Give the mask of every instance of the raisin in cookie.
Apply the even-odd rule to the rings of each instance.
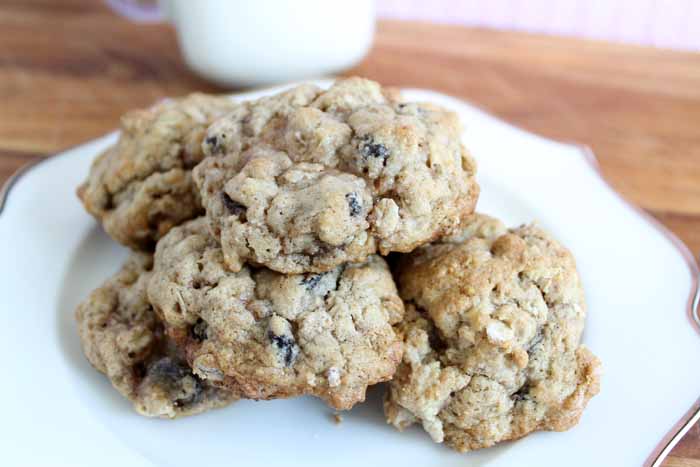
[[[235,104],[227,98],[195,94],[184,98],[164,101],[148,109],[129,112],[121,120],[121,134],[117,143],[106,150],[93,162],[88,178],[78,189],[78,194],[86,209],[100,221],[109,235],[121,243],[136,249],[151,249],[157,240],[173,226],[199,215],[202,211],[200,200],[192,181],[191,170],[203,157],[201,145],[206,129],[213,120],[233,109]]]
[[[146,290],[152,264],[152,255],[134,253],[117,274],[96,290],[77,308],[76,318],[84,352],[91,364],[100,372],[105,373],[119,392],[132,401],[137,412],[146,416],[169,418],[199,413],[209,409],[224,406],[237,399],[233,392],[216,388],[194,375],[186,363],[183,355],[165,335],[163,329],[147,299]]]
[[[285,275],[264,268],[256,269],[246,266],[236,273],[226,267],[220,246],[208,231],[206,218],[199,218],[172,229],[157,245],[154,272],[147,291],[156,311],[168,326],[168,334],[186,349],[188,361],[197,375],[213,384],[238,389],[246,398],[259,399],[281,398],[307,394],[318,396],[336,409],[348,409],[364,399],[367,386],[390,379],[401,358],[402,344],[391,326],[403,317],[403,305],[384,259],[371,255],[365,262],[340,266],[323,274]]]
[[[232,270],[239,271],[247,261],[286,273],[322,272],[331,270],[344,262],[361,261],[377,251],[386,254],[391,251],[409,252],[418,246],[450,232],[473,210],[479,191],[475,178],[475,165],[460,141],[460,123],[454,113],[430,104],[404,103],[372,81],[355,78],[336,82],[327,92],[306,84],[283,93],[243,104],[209,128],[202,150],[209,156],[194,171],[213,234],[220,239],[226,262]]]
[[[460,232],[436,244],[420,248],[399,264],[399,290],[407,305],[406,318],[398,327],[405,344],[404,357],[387,394],[384,410],[390,423],[401,430],[418,421],[437,443],[444,441],[456,450],[467,451],[490,446],[501,441],[520,438],[535,430],[565,430],[576,424],[589,399],[599,391],[599,360],[579,342],[584,325],[585,306],[583,293],[572,254],[534,225],[507,230],[499,221],[476,214]]]

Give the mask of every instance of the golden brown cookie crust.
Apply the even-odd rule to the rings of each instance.
[[[163,329],[147,299],[146,290],[152,267],[152,256],[144,253],[133,253],[119,272],[94,291],[77,307],[76,314],[79,334],[85,355],[93,366],[108,377],[116,389],[133,403],[135,410],[144,416],[170,418],[196,414],[213,408],[225,406],[237,399],[234,393],[211,386],[196,376],[185,363],[184,356],[164,334]]]
[[[403,306],[386,263],[379,256],[370,256],[365,262],[344,265],[322,274],[283,275],[264,268],[255,269],[247,266],[233,273],[226,266],[221,248],[208,231],[206,219],[200,218],[175,228],[160,241],[156,250],[154,273],[149,285],[149,296],[157,312],[168,325],[170,335],[187,349],[187,357],[196,374],[213,384],[239,389],[246,398],[271,399],[309,394],[319,397],[336,409],[348,409],[363,400],[368,386],[391,378],[401,357],[402,346],[392,327],[403,317]]]
[[[576,424],[589,399],[598,393],[600,362],[580,342],[585,316],[585,301],[572,254],[537,226],[530,225],[508,230],[497,220],[476,214],[465,223],[461,232],[432,245],[425,246],[402,260],[398,272],[399,291],[407,304],[406,319],[397,327],[405,343],[404,357],[387,394],[385,410],[389,423],[400,429],[419,422],[436,442],[445,442],[456,450],[465,451],[487,447],[504,440],[516,439],[536,430],[565,430]]]
[[[406,252],[452,231],[474,208],[479,190],[475,177],[476,165],[461,143],[461,128],[456,114],[434,105],[402,102],[374,82],[358,78],[337,81],[327,92],[310,85],[303,85],[278,95],[246,103],[210,126],[202,149],[209,157],[193,172],[214,234],[220,240],[227,264],[236,272],[246,263],[258,264],[283,273],[321,272],[328,271],[345,262],[361,261],[377,251],[386,254],[392,251]]]
[[[193,184],[191,170],[204,157],[201,146],[207,127],[214,120],[234,108],[236,104],[226,97],[193,94],[183,98],[166,100],[148,109],[131,111],[121,118],[121,132],[118,142],[106,150],[93,161],[87,180],[78,188],[78,195],[87,210],[102,223],[107,233],[119,242],[134,249],[151,250],[158,239],[174,226],[199,215],[203,211],[198,193]]]

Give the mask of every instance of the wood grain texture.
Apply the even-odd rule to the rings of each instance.
[[[506,120],[547,137],[588,144],[598,156],[604,175],[623,196],[647,210],[677,234],[696,256],[700,251],[700,55],[596,42],[414,23],[384,22],[379,25],[375,46],[366,60],[349,73],[369,77],[389,85],[426,87],[461,97]],[[119,116],[129,109],[148,105],[160,98],[198,90],[211,92],[222,91],[191,74],[181,60],[174,32],[169,26],[132,24],[111,14],[101,3],[93,0],[4,0],[0,6],[0,172],[0,184],[21,165],[106,133],[118,125]],[[700,428],[694,427],[664,465],[694,467],[700,464]]]
[[[700,460],[685,458],[674,456],[669,456],[664,463],[664,467],[700,467]]]

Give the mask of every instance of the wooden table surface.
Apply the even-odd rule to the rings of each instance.
[[[700,55],[605,43],[415,23],[380,22],[374,47],[368,57],[352,72],[391,85],[426,87],[461,97],[517,125],[552,138],[590,145],[600,160],[604,176],[625,197],[643,208],[675,232],[697,256],[700,251]],[[168,26],[134,24],[113,15],[98,1],[90,0],[2,0],[0,15],[0,184],[21,165],[52,154],[114,129],[125,110],[147,105],[164,96],[180,95],[194,90],[222,91],[191,74],[181,61],[174,33]],[[673,451],[665,466],[700,467],[700,428],[696,426]]]

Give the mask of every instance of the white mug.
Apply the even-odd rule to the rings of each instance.
[[[375,9],[374,0],[341,1],[337,0],[160,0],[159,11],[145,9],[133,0],[107,0],[108,4],[121,13],[133,19],[147,21],[166,19],[174,25],[184,59],[191,69],[208,79],[222,85],[235,87],[271,84],[322,76],[338,72],[356,65],[366,54],[371,46],[375,23]]]

